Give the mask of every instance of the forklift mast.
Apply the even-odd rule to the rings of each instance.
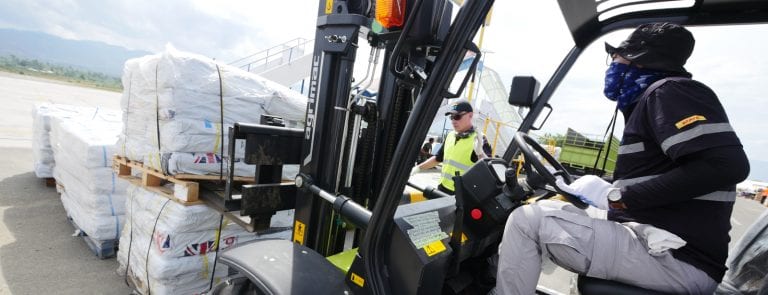
[[[447,90],[468,50],[475,54],[472,70],[480,59],[480,50],[471,42],[494,1],[472,0],[465,2],[451,24],[453,4],[446,0],[405,0],[405,21],[401,26],[383,27],[373,19],[374,8],[369,6],[369,1],[328,1],[320,0],[304,132],[300,162],[300,182],[309,183],[313,189],[301,191],[297,194],[293,241],[327,256],[343,251],[346,231],[344,224],[350,222],[359,229],[354,244],[360,246],[357,264],[365,269],[359,272],[370,281],[366,288],[374,293],[390,293],[384,274],[379,273],[381,266],[387,263],[379,248],[392,229],[392,218],[401,197],[419,146],[444,99],[458,97],[469,78],[468,74],[455,94]],[[369,42],[372,48],[384,51],[380,81],[376,97],[361,102],[359,93],[366,89],[352,89],[355,58],[361,39]],[[332,204],[313,195],[340,196],[347,195],[342,202],[375,211],[359,214],[358,223],[342,217],[334,209],[343,205]],[[350,132],[361,125],[351,126],[356,115],[368,123],[359,134]]]
[[[344,121],[350,96],[352,77],[358,45],[358,37],[361,26],[368,26],[371,20],[362,13],[364,8],[360,5],[347,5],[353,2],[363,3],[363,1],[348,1],[327,2],[321,0],[318,12],[318,20],[312,61],[305,126],[300,161],[300,173],[312,177],[314,184],[328,191],[339,192],[339,164],[342,160],[343,145],[341,132],[344,128]],[[308,246],[325,256],[339,251],[336,238],[330,234],[342,231],[330,204],[317,199],[308,191],[301,191],[297,194],[293,242]]]
[[[366,288],[371,293],[389,293],[386,275],[379,272],[389,259],[383,246],[393,227],[392,219],[402,194],[421,141],[425,136],[444,98],[457,98],[470,78],[468,74],[454,94],[448,89],[468,51],[475,55],[472,70],[480,59],[480,50],[471,42],[494,1],[466,1],[451,23],[453,4],[445,0],[405,0],[404,23],[384,28],[373,19],[373,8],[368,6],[369,1],[320,1],[319,5],[305,126],[300,162],[300,181],[311,184],[311,190],[300,190],[297,196],[293,241],[327,256],[343,251],[347,231],[344,225],[349,221],[359,229],[354,246],[361,246],[355,264],[360,276],[369,278]],[[352,89],[356,53],[361,39],[368,41],[373,49],[384,51],[379,88],[375,99],[362,100],[358,94],[366,89]],[[351,221],[335,212],[342,205],[327,203],[331,197],[347,195],[342,202],[373,210],[372,214],[359,214],[358,222]],[[359,134],[350,132],[361,126],[352,124],[356,116],[368,123]],[[324,200],[313,195],[332,196]],[[387,5],[387,1],[379,1],[376,5]]]
[[[306,124],[301,151],[300,173],[323,191],[349,196],[353,202],[364,207],[372,207],[381,196],[380,191],[392,191],[394,199],[401,197],[404,184],[397,188],[385,184],[387,172],[394,163],[414,163],[415,152],[396,151],[398,144],[404,136],[419,145],[419,138],[423,138],[433,117],[424,118],[423,134],[419,135],[403,133],[417,97],[428,75],[436,65],[437,54],[445,52],[443,42],[450,26],[452,4],[446,0],[405,0],[407,22],[405,26],[384,28],[374,20],[374,8],[366,1],[326,1],[320,0],[308,97]],[[314,197],[312,192],[304,190],[297,195],[293,242],[307,246],[326,256],[342,251],[346,236],[345,221],[333,209],[332,204]],[[375,51],[384,50],[376,98],[369,98],[359,94],[367,89],[352,89],[355,58],[361,41],[367,41]],[[454,49],[456,56],[463,58],[467,43]],[[358,231],[353,245],[358,246],[362,239],[362,232]],[[435,112],[444,97],[434,97]],[[364,128],[355,123],[354,117],[367,123]],[[446,72],[443,78],[449,81],[454,77]],[[403,182],[407,177],[407,172],[401,172]],[[457,63],[452,72],[459,68]],[[356,225],[360,229],[366,225]],[[419,147],[408,149],[416,151]]]

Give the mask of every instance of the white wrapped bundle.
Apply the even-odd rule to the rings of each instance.
[[[61,183],[66,183],[68,188],[75,185],[82,188],[84,193],[88,192],[96,194],[103,194],[116,193],[124,194],[127,187],[127,182],[119,179],[114,173],[111,167],[95,167],[91,168],[80,165],[71,158],[65,155],[57,154],[55,158],[57,159],[58,166],[63,167],[62,169],[54,168],[54,177]],[[108,157],[109,161],[113,160],[110,154]]]
[[[86,107],[81,107],[68,105],[43,103],[35,106],[32,112],[33,118],[33,128],[32,149],[34,170],[37,177],[42,178],[53,177],[53,171],[54,163],[53,152],[50,141],[51,119],[56,117],[65,118],[84,117],[82,116],[94,115],[98,112],[98,108]]]
[[[225,124],[223,132],[219,123],[205,120],[201,121],[178,118],[173,120],[160,122],[162,134],[160,140],[163,151],[168,152],[199,152],[221,153],[222,151],[226,154],[228,150],[228,142],[229,128],[234,126],[234,124]],[[238,140],[235,149],[235,154],[237,158],[242,158],[244,153],[245,140]]]
[[[228,171],[227,163],[221,163],[222,159],[217,154],[209,153],[174,153],[170,154],[164,154],[164,159],[160,162],[168,164],[162,168],[170,174],[179,174],[183,173],[196,174],[219,174],[219,171]],[[246,164],[239,159],[235,160],[235,176],[248,176],[253,177],[255,173],[255,166]],[[294,180],[298,171],[298,165],[284,165],[282,178],[288,180]],[[144,161],[151,161],[149,158]]]
[[[97,192],[90,190],[88,186],[78,177],[66,170],[55,168],[54,175],[58,182],[63,185],[62,192],[68,192],[71,197],[73,202],[78,206],[78,209],[93,216],[108,217],[125,214],[125,192],[128,186],[128,182],[119,178],[113,173],[105,168],[97,168],[109,174],[103,178],[109,181],[98,181],[94,183],[101,183],[101,186],[109,185],[112,189],[101,189]]]
[[[154,105],[154,103],[139,100],[139,97],[146,97],[156,92],[155,89],[148,85],[149,81],[141,75],[140,66],[151,66],[151,62],[156,64],[160,55],[148,55],[143,57],[131,59],[126,62],[123,69],[122,82],[124,89],[121,100],[121,108],[123,116],[123,127],[118,144],[118,154],[124,156],[131,160],[141,161],[145,155],[153,152],[157,152],[156,128],[149,130],[150,126],[155,127],[156,125],[154,120],[150,122],[151,113],[143,109],[142,103]]]
[[[131,252],[128,273],[125,266],[121,262],[117,272],[122,275],[127,275],[139,294],[202,294],[211,288],[211,282],[210,275],[213,270],[216,253],[210,253],[206,255],[169,259],[155,258],[150,253],[149,262],[150,273],[145,272],[147,256],[142,256],[137,252]],[[228,276],[228,266],[219,263],[215,269],[214,286],[224,278]],[[123,251],[118,251],[118,261],[126,261],[119,255],[128,255]],[[132,249],[139,250],[139,246]]]
[[[261,114],[282,116],[290,127],[302,127],[306,105],[306,97],[283,86],[237,68],[217,64],[208,58],[194,54],[179,52],[169,46],[165,52],[127,61],[124,68],[123,79],[124,92],[121,104],[125,126],[121,138],[119,153],[132,160],[148,161],[144,164],[159,170],[166,165],[163,154],[184,153],[206,153],[227,154],[228,128],[236,122],[259,122]],[[180,173],[219,174],[219,168],[214,171],[171,171]],[[242,145],[238,145],[236,158],[242,158]],[[237,172],[237,176],[252,176],[252,173],[241,174]]]
[[[145,294],[149,291],[154,294],[197,294],[208,290],[216,253],[216,244],[220,245],[219,251],[256,239],[271,238],[290,239],[293,216],[292,210],[280,212],[272,219],[272,233],[263,235],[250,233],[224,218],[220,226],[221,214],[203,205],[183,206],[139,187],[130,186],[126,205],[127,215],[125,227],[121,234],[119,249],[117,256],[119,264],[118,273],[129,275],[137,290]],[[215,281],[227,275],[226,266],[218,265],[216,269]],[[221,225],[220,240],[215,239]]]
[[[161,257],[167,260],[184,257],[205,255],[216,250],[214,246],[217,242],[216,235],[218,229],[187,232],[177,232],[172,229],[155,228],[154,235],[152,232],[154,221],[157,217],[150,214],[146,211],[137,211],[135,215],[128,215],[125,226],[125,230],[120,238],[124,240],[127,249],[128,244],[140,245],[141,249],[130,250],[140,252],[145,258],[147,249],[150,249],[152,257]],[[222,229],[219,241],[220,251],[225,250],[243,243],[249,242],[257,239],[270,238],[290,239],[292,233],[288,227],[275,228],[267,234],[260,234],[250,233],[234,223],[225,219],[222,225]],[[149,243],[149,236],[153,237],[151,247]],[[215,222],[218,228],[218,218]]]
[[[54,117],[51,122],[50,139],[56,163],[54,175],[63,188],[62,201],[68,214],[87,235],[97,240],[112,240],[119,237],[124,212],[126,183],[115,176],[111,169],[111,159],[115,151],[115,144],[122,125],[119,112],[100,109],[89,114],[67,117]]]
[[[116,152],[116,145],[120,131],[122,127],[122,120],[119,112],[105,109],[97,109],[93,115],[64,118],[58,117],[53,119],[51,128],[52,138],[52,145],[55,151],[70,158],[79,165],[88,168],[112,166],[112,157]]]
[[[223,120],[226,125],[238,121],[258,121],[260,115],[264,113],[283,116],[286,120],[296,122],[303,121],[306,104],[306,98],[288,88],[258,76],[227,65],[220,65],[203,56],[178,51],[168,46],[165,52],[127,61],[124,70],[123,78],[124,89],[131,94],[124,94],[122,105],[124,111],[130,111],[160,120],[170,120],[176,118],[182,118],[203,121],[207,120],[218,123]],[[222,106],[224,113],[222,119]]]
[[[129,186],[128,191],[128,196],[126,200],[126,209],[130,212],[138,214],[149,214],[152,218],[151,224],[154,228],[155,220],[157,220],[157,224],[156,229],[160,229],[166,232],[172,232],[176,233],[202,231],[209,230],[218,230],[219,226],[220,214],[207,206],[203,205],[199,205],[185,206],[168,200],[169,199],[137,186]],[[290,209],[285,212],[281,212],[272,219],[271,227],[277,228],[290,227],[293,221],[293,214]],[[136,220],[132,222],[136,226]]]
[[[176,232],[187,232],[205,230],[218,230],[220,214],[214,210],[204,205],[196,205],[186,206],[176,203],[165,197],[158,195],[141,187],[130,185],[127,192],[126,209],[133,214],[140,212],[147,212],[152,218],[152,223],[154,228],[155,219],[157,219],[157,227],[163,229],[172,229]],[[132,223],[136,224],[136,220]]]
[[[205,175],[206,174],[219,174],[221,171],[228,172],[227,162],[223,163],[221,158],[218,154],[210,153],[173,153],[164,155],[163,163],[167,163],[167,167],[164,167],[164,170],[171,174],[179,174],[184,173]],[[245,164],[240,160],[236,160],[235,167],[235,175],[242,176],[240,175],[255,176],[255,166]]]
[[[74,199],[76,198],[70,196],[69,192],[66,191],[61,194],[62,203],[69,217],[73,219],[75,223],[79,226],[81,230],[94,239],[103,241],[116,239],[119,237],[124,221],[124,215],[105,216],[101,215],[95,215],[82,209]]]

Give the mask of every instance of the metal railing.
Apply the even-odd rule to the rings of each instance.
[[[282,65],[289,64],[295,60],[305,55],[307,44],[312,45],[313,39],[295,38],[295,39],[279,44],[242,58],[236,60],[229,63],[229,65],[234,66],[249,72],[260,73]]]
[[[599,150],[603,148],[605,144],[607,139],[602,138],[598,135],[587,135],[571,130],[569,130],[566,135],[564,140],[566,145],[570,145],[574,146],[587,148]],[[614,145],[618,146],[618,142],[615,140]]]
[[[518,128],[515,125],[488,117],[484,119],[483,129],[483,133],[487,136],[492,133],[492,142],[490,143],[492,150],[492,155],[496,155],[497,147],[499,138],[503,136],[501,135],[503,128],[510,128],[506,130],[513,136],[515,131]],[[502,138],[502,144],[507,145],[511,139],[511,138]]]

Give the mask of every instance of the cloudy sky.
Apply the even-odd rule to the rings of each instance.
[[[313,38],[317,2],[304,0],[258,1],[221,0],[217,1],[201,0],[166,0],[162,1],[136,0],[4,0],[0,2],[0,27],[40,31],[71,39],[99,41],[132,49],[155,51],[163,50],[165,43],[171,43],[179,49],[194,52],[225,61],[229,61],[290,40],[298,37]]]
[[[768,81],[768,57],[763,53],[768,52],[768,24],[731,27],[690,27],[696,39],[696,48],[686,67],[693,77],[711,87],[719,96],[735,129],[740,137],[751,160],[768,161],[768,131],[766,85]],[[487,29],[484,48],[494,53],[487,54],[486,64],[497,70],[506,82],[516,75],[534,75],[543,85],[554,71],[573,44],[555,1],[535,1],[536,5],[514,1],[496,1],[491,24]],[[556,92],[551,102],[555,109],[546,126],[545,130],[563,134],[568,126],[584,133],[603,134],[610,119],[615,106],[602,95],[606,56],[602,42],[617,44],[627,37],[631,31],[627,30],[612,33],[589,46]],[[622,121],[618,121],[616,132],[620,137]]]
[[[227,62],[298,37],[314,38],[318,1],[302,0],[260,1],[228,0],[173,0],[159,1],[137,0],[5,0],[0,2],[0,27],[40,31],[71,39],[100,41],[133,49],[160,51],[167,42],[182,50],[195,52]],[[768,104],[764,86],[768,79],[768,40],[755,38],[768,35],[768,25],[759,26],[691,28],[697,40],[697,47],[687,66],[696,79],[706,83],[718,93],[751,159],[768,161],[768,144],[766,114]],[[555,1],[496,1],[490,26],[486,30],[483,47],[487,51],[485,64],[495,69],[508,84],[514,75],[534,75],[544,84],[573,44]],[[554,113],[545,127],[546,131],[563,134],[568,126],[586,134],[603,134],[614,106],[601,95],[605,58],[601,39],[588,48],[553,97]],[[616,45],[628,35],[629,31],[620,31],[607,36],[604,40]],[[615,134],[621,132],[621,120]]]

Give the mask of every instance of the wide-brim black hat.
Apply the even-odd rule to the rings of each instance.
[[[648,23],[640,26],[625,40],[615,47],[605,42],[605,49],[608,54],[617,54],[632,62],[642,66],[646,68],[667,71],[680,72],[687,72],[684,67],[685,64],[692,53],[695,43],[693,36],[687,29],[677,24],[665,23]]]

